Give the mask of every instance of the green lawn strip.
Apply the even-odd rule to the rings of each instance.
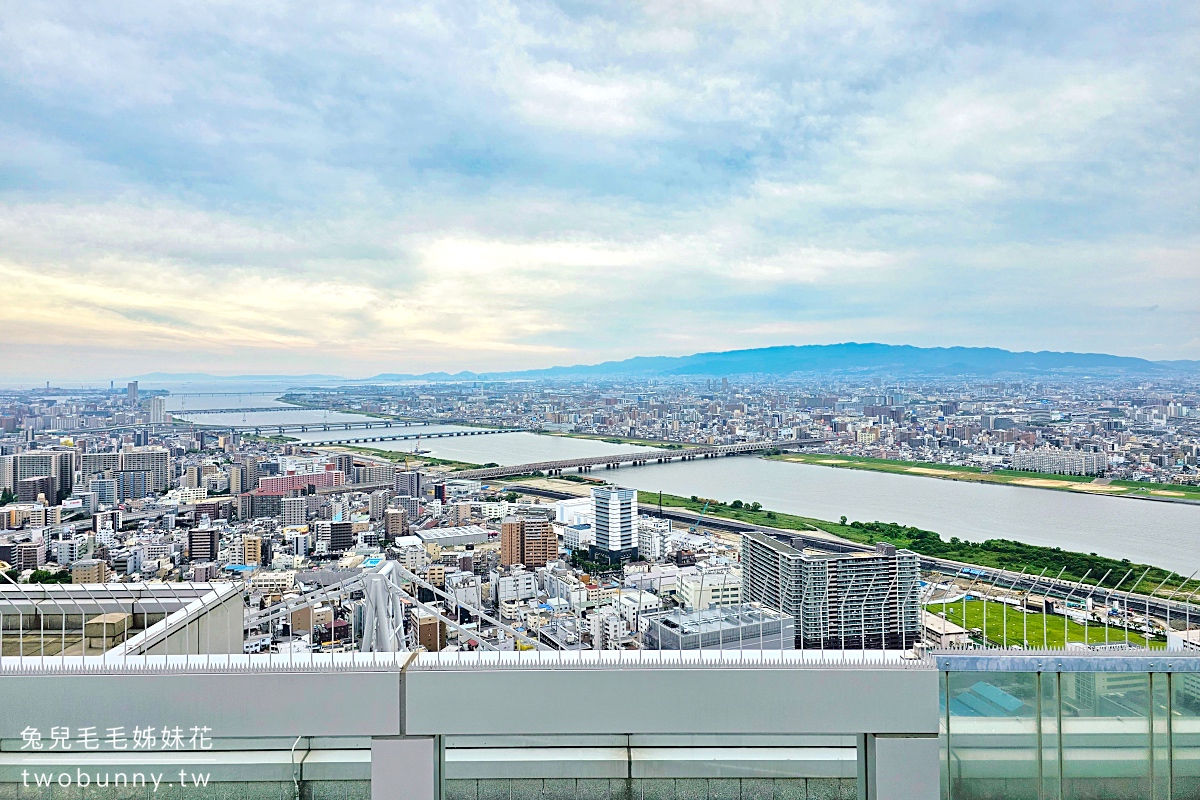
[[[767,457],[777,460],[813,465],[947,479],[1021,486],[1022,480],[1050,480],[1079,485],[1094,484],[1094,476],[1067,475],[1003,469],[985,473],[978,467],[927,462],[914,462],[835,454],[811,453],[790,453]],[[1188,499],[1200,499],[1200,486],[1157,483],[1139,481],[1113,480],[1108,485],[1114,488],[1107,492],[1102,489],[1093,489],[1088,491],[1113,496],[1139,496],[1162,497],[1153,492],[1178,492]],[[1037,487],[1066,491],[1078,491],[1075,486]],[[942,476],[912,471],[915,469],[927,469],[947,473]]]
[[[444,466],[456,470],[473,469],[478,468],[482,465],[452,460],[440,459],[422,455],[414,455],[408,452],[383,450],[358,446],[338,445],[341,449],[381,458],[394,462],[406,462],[413,467],[420,466]]]
[[[1023,613],[1020,609],[997,602],[970,599],[966,604],[966,625],[963,624],[963,601],[950,603],[945,606],[945,616],[950,622],[971,630],[984,628],[984,610],[986,605],[986,636],[990,643],[997,646],[1020,645],[1029,648],[1063,648],[1066,642],[1085,642],[1085,626],[1061,616],[1028,611]],[[1090,624],[1086,628],[1087,644],[1124,643],[1126,632],[1123,626]],[[1146,639],[1142,634],[1129,630],[1130,645],[1146,647]],[[938,603],[931,603],[926,607],[929,612],[940,616],[944,607]],[[1150,640],[1150,648],[1165,648],[1165,642]]]
[[[608,435],[550,431],[534,431],[538,434],[542,435],[592,440],[613,444],[624,444],[651,447],[662,449],[679,450],[697,447],[702,445],[687,443],[665,442],[658,440],[653,440],[612,436]]]
[[[980,566],[1004,569],[1036,576],[1044,572],[1047,578],[1057,577],[1061,569],[1063,580],[1080,580],[1087,574],[1088,583],[1112,588],[1120,584],[1120,590],[1146,594],[1163,584],[1158,596],[1186,596],[1200,587],[1200,581],[1192,580],[1182,587],[1183,577],[1163,569],[1105,557],[999,539],[968,543],[953,536],[946,542],[937,533],[895,523],[869,522],[838,523],[763,509],[755,512],[744,506],[736,509],[727,504],[710,499],[707,515],[753,523],[788,530],[820,530],[848,540],[869,545],[885,542],[929,556]],[[706,498],[691,498],[662,494],[663,505],[701,512]],[[656,492],[639,492],[639,505],[657,506],[659,496]]]

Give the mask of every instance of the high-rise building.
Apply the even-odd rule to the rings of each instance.
[[[171,478],[172,468],[170,453],[167,449],[159,447],[138,447],[124,450],[120,454],[120,470],[131,471],[143,471],[151,473],[150,486],[152,492],[160,492],[169,487]]]
[[[152,424],[163,424],[167,422],[165,398],[161,396],[154,396],[149,399],[148,404],[148,421]]]
[[[760,532],[749,531],[742,534],[742,598],[791,615],[795,620],[797,647],[811,648],[908,647],[920,638],[919,557],[915,552],[880,543],[875,551],[832,554],[802,551]]]
[[[384,516],[386,534],[389,539],[395,539],[399,537],[407,535],[408,528],[407,521],[407,513],[403,508],[385,509]]]
[[[0,491],[6,490],[15,491],[14,455],[0,455]]]
[[[420,497],[423,486],[422,475],[419,471],[408,471],[397,469],[395,473],[395,478],[394,485],[397,495],[403,497]]]
[[[144,498],[153,494],[153,477],[151,472],[140,470],[119,470],[113,474],[116,480],[118,498],[119,502]]]
[[[131,406],[137,406],[139,399],[139,394],[138,381],[130,381],[127,386],[127,403]]]
[[[44,503],[53,504],[55,501],[54,482],[50,475],[34,476],[18,479],[16,483],[16,492],[18,501],[24,503],[31,503],[38,502],[40,497]]]
[[[384,513],[392,496],[392,491],[387,489],[381,489],[371,493],[369,499],[369,516],[372,521],[378,521],[383,519]]]
[[[408,520],[413,521],[418,520],[421,514],[420,509],[420,499],[416,496],[402,496],[396,499],[397,505],[405,510]]]
[[[116,479],[108,478],[94,478],[89,481],[88,485],[89,491],[96,494],[98,503],[107,506],[115,506],[119,501],[118,484]]]
[[[544,566],[549,562],[558,559],[558,540],[549,521],[545,517],[531,516],[511,516],[504,519],[501,526],[501,566],[521,564],[531,569]]]
[[[613,563],[637,559],[637,535],[636,524],[638,515],[636,490],[628,488],[604,486],[591,489],[595,513],[594,529],[595,543],[589,547],[592,560]]]
[[[216,559],[219,551],[219,533],[217,529],[211,528],[193,528],[188,533],[188,557],[190,561],[195,562],[212,561]]]
[[[84,479],[120,469],[120,453],[115,452],[83,453],[80,458],[80,472]]]
[[[300,496],[296,497],[284,497],[281,501],[283,525],[295,526],[304,525],[307,520],[307,498]]]
[[[14,484],[24,478],[50,476],[52,480],[53,488],[47,499],[53,505],[70,496],[74,487],[75,453],[74,449],[52,449],[21,452],[13,456],[13,480]]]
[[[348,550],[353,549],[356,543],[356,537],[353,531],[353,523],[348,521],[330,522],[330,538],[329,551],[332,553],[344,552]]]

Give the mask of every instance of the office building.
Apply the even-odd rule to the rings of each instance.
[[[543,566],[558,558],[558,540],[549,521],[544,516],[511,516],[504,519],[501,526],[501,566],[521,564],[531,569]]]
[[[219,552],[219,532],[216,528],[192,528],[188,533],[187,539],[188,543],[188,557],[190,561],[195,562],[215,561]]]
[[[136,406],[139,401],[139,390],[138,381],[130,381],[127,386],[127,403],[131,406]]]
[[[846,647],[909,647],[921,637],[921,623],[919,601],[919,555],[881,542],[874,551],[832,554],[798,550],[759,531],[742,533],[742,597],[745,602],[757,602],[795,618],[797,647],[835,649]]]
[[[595,543],[588,548],[592,561],[613,563],[637,559],[637,537],[636,524],[638,512],[636,490],[627,487],[592,487],[595,520],[594,531]]]

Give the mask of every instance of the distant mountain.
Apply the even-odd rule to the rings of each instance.
[[[544,369],[489,373],[380,374],[366,381],[455,380],[490,380],[595,377],[714,377],[738,375],[772,375],[854,373],[876,373],[893,375],[966,376],[982,377],[1009,374],[1163,374],[1200,371],[1200,361],[1155,362],[1144,359],[1103,354],[1042,351],[1038,352],[1014,352],[996,348],[930,348],[872,343],[845,343],[830,345],[783,346],[698,354],[679,357],[638,357],[592,365],[559,366]]]

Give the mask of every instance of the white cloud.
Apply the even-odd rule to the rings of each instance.
[[[81,368],[73,354],[104,352],[155,370],[167,356],[229,370],[299,362],[320,370],[503,368],[667,352],[846,339],[1100,350],[1198,358],[1196,338],[1178,335],[1200,306],[1195,197],[1200,191],[1197,20],[1185,3],[1167,3],[1152,20],[1133,10],[1062,6],[1040,11],[1000,2],[938,7],[896,2],[696,2],[582,7],[495,0],[386,6],[344,1],[314,9],[301,3],[84,6],[57,2],[14,5],[0,30],[0,80],[6,101],[0,198],[0,264],[7,291],[31,300],[0,309],[7,331],[0,353],[13,373]]]

